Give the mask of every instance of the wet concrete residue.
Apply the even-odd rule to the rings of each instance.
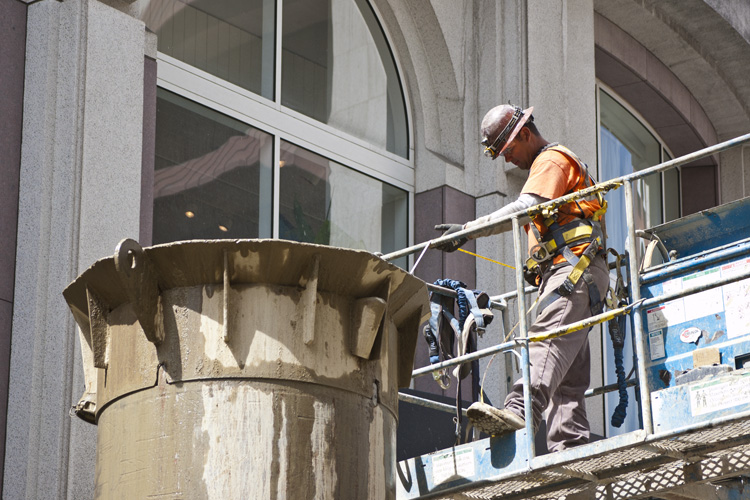
[[[158,273],[158,319],[164,340],[147,338],[126,295],[106,288],[118,288],[117,272],[105,261],[98,263],[65,290],[78,324],[91,329],[88,304],[79,300],[89,286],[104,287],[100,308],[93,308],[98,324],[106,326],[107,351],[97,350],[98,363],[111,359],[104,378],[91,371],[86,371],[87,387],[104,406],[99,415],[100,431],[109,447],[100,448],[103,473],[97,487],[101,492],[122,479],[117,476],[123,458],[113,458],[125,425],[164,427],[165,443],[155,442],[128,443],[127,453],[152,465],[139,468],[127,481],[139,476],[138,497],[164,493],[170,486],[192,498],[237,498],[235,491],[242,491],[243,498],[393,498],[395,483],[390,479],[398,404],[398,381],[408,383],[419,321],[427,312],[427,295],[424,282],[365,252],[274,240],[176,242],[142,250]],[[94,343],[90,335],[81,342],[93,353]],[[156,370],[163,372],[163,382],[154,388]],[[94,354],[84,353],[84,362],[90,364]]]

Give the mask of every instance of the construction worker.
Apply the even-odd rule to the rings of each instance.
[[[529,336],[535,336],[584,319],[600,312],[609,282],[609,273],[601,245],[603,239],[599,223],[607,204],[600,198],[570,202],[546,217],[540,215],[525,226],[529,239],[530,257],[525,270],[527,280],[539,285],[538,315],[529,329]],[[488,222],[585,188],[593,183],[584,163],[571,151],[542,137],[535,125],[531,107],[525,110],[511,105],[500,105],[486,113],[481,125],[482,142],[486,155],[494,160],[499,156],[523,170],[529,170],[529,176],[517,200],[490,214],[465,224],[440,224],[436,229],[444,230],[445,235]],[[590,372],[588,328],[559,337],[529,344],[530,380],[534,429],[538,428],[544,411],[549,408],[547,420],[547,443],[549,451],[557,451],[589,442],[589,424],[586,415],[584,393],[589,386]],[[516,381],[505,401],[505,409],[495,408],[483,402],[474,402],[466,412],[474,426],[491,436],[511,432],[525,427],[522,379]],[[484,236],[509,230],[512,225],[509,221],[472,237]],[[453,251],[465,243],[467,239],[460,239],[437,247],[445,251]]]

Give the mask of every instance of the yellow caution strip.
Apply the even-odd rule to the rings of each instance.
[[[564,330],[554,333],[545,333],[535,336],[526,338],[530,342],[538,342],[566,335],[610,320],[618,316],[629,313],[635,306],[646,300],[642,299],[637,302],[620,308],[608,311],[605,313],[596,316],[587,321],[582,322],[576,326],[572,326]],[[516,340],[523,340],[522,337]]]
[[[459,248],[458,250],[462,252],[473,256],[479,258],[483,259],[508,268],[516,270],[515,269],[515,267],[506,264],[486,257],[479,255],[463,249]]]

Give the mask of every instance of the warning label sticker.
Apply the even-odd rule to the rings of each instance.
[[[728,284],[722,287],[725,309],[727,334],[728,338],[735,338],[750,333],[750,279],[745,279],[740,281]],[[735,276],[747,272],[750,267],[750,259],[746,259],[722,266],[721,269],[721,276],[726,277]]]
[[[690,388],[690,395],[691,415],[696,416],[701,415],[737,406],[750,403],[750,387],[748,376],[732,377],[730,380],[709,382],[702,384],[698,384]]]
[[[465,449],[433,455],[432,460],[433,481],[435,485],[455,479],[471,477],[475,475],[474,453],[472,448],[465,448]]]
[[[653,331],[661,329],[665,329],[670,325],[682,324],[685,320],[685,315],[682,300],[672,301],[646,311],[647,319],[648,331]]]
[[[649,334],[650,358],[652,361],[666,356],[665,352],[664,341],[662,330],[658,330]]]

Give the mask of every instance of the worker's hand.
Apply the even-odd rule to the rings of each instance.
[[[453,252],[465,244],[468,240],[465,236],[458,239],[436,245],[437,249],[447,252]],[[463,225],[459,224],[439,224],[434,227],[435,229],[444,231],[442,235],[443,236],[449,235],[463,230]]]

